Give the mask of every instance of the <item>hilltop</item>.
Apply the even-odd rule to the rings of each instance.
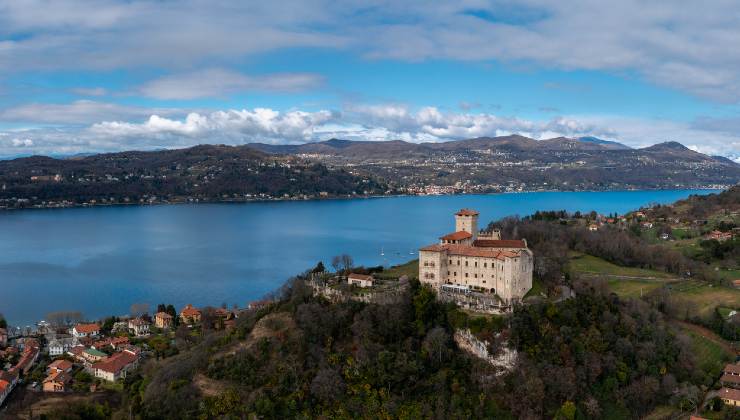
[[[253,149],[272,154],[304,156],[334,166],[349,166],[407,189],[411,192],[428,192],[428,186],[457,186],[451,191],[491,191],[551,189],[568,190],[588,189],[705,187],[712,185],[733,185],[740,181],[740,165],[728,159],[709,156],[693,151],[676,142],[667,142],[640,149],[633,149],[619,143],[590,137],[537,140],[519,135],[485,137],[438,143],[412,143],[401,141],[355,141],[332,139],[327,141],[298,145],[278,146],[263,144],[249,144]]]

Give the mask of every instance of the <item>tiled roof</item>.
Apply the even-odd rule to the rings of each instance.
[[[503,251],[499,249],[458,244],[434,244],[420,249],[421,251],[440,252],[446,252],[450,255],[454,255],[474,257],[480,257],[495,258],[501,260],[508,258],[518,257],[519,253],[515,251]]]
[[[54,368],[52,369],[63,370],[61,371],[67,370],[73,367],[73,366],[72,362],[63,359],[59,359],[54,361],[48,365],[49,370],[50,369]]]
[[[172,316],[169,314],[165,312],[159,312],[155,314],[155,318],[170,319],[172,319]]]
[[[473,245],[477,247],[504,248],[526,248],[527,246],[523,240],[478,240],[474,241]]]
[[[98,324],[93,323],[91,324],[78,324],[74,327],[77,332],[84,333],[88,333],[96,332],[100,330],[100,328]]]
[[[373,279],[374,278],[370,275],[359,274],[355,273],[352,273],[348,275],[349,279],[355,279],[368,281],[372,281]]]
[[[475,210],[471,209],[464,208],[462,209],[456,213],[456,215],[461,216],[472,216],[479,215],[479,212]]]
[[[735,375],[740,375],[740,365],[734,364],[727,364],[724,369],[723,372],[737,374]]]
[[[137,360],[137,356],[127,351],[123,351],[118,353],[117,353],[102,361],[92,365],[92,368],[115,374],[119,372],[127,366]]]
[[[472,234],[468,232],[464,231],[456,231],[458,232],[451,233],[440,237],[440,239],[445,240],[453,240],[455,241],[460,240],[467,239],[472,237]]]
[[[72,378],[68,373],[61,371],[50,373],[43,382],[59,382],[64,384],[69,383],[72,379]]]
[[[723,374],[720,379],[720,382],[723,383],[740,384],[740,376],[736,375]]]
[[[740,401],[740,390],[732,388],[731,388],[724,387],[719,390],[718,396],[723,399],[727,399],[736,401]]]
[[[10,384],[11,383],[0,378],[0,393],[5,393],[5,391],[9,388]]]
[[[195,308],[190,304],[189,304],[181,311],[181,315],[187,316],[189,317],[201,314],[200,310],[199,310]]]

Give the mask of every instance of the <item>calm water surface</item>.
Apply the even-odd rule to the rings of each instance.
[[[327,265],[334,254],[349,253],[359,265],[392,265],[415,258],[416,248],[436,241],[438,236],[453,230],[452,213],[465,206],[481,211],[481,224],[509,215],[527,215],[539,210],[597,211],[603,213],[628,211],[649,203],[669,203],[692,194],[706,194],[712,191],[676,190],[671,191],[603,192],[560,192],[484,195],[409,197],[326,201],[183,205],[140,207],[136,206],[0,212],[0,310],[13,325],[26,325],[42,319],[47,312],[62,310],[80,310],[89,318],[113,314],[126,314],[132,303],[172,303],[179,307],[187,303],[198,305],[245,304],[280,286],[289,277],[315,265],[321,259]]]

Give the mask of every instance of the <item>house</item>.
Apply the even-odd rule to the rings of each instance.
[[[590,232],[591,231],[598,231],[598,225],[594,224],[590,224],[588,228]]]
[[[138,354],[134,351],[128,349],[123,351],[116,353],[102,361],[96,363],[91,366],[95,377],[100,378],[107,381],[114,382],[121,378],[125,378],[127,374],[138,366]]]
[[[373,279],[372,275],[365,275],[361,274],[351,273],[348,277],[348,285],[356,285],[363,288],[372,287],[374,279]]]
[[[722,387],[719,391],[718,395],[723,401],[727,405],[735,407],[740,405],[740,390],[733,388]]]
[[[159,312],[155,314],[155,327],[162,329],[167,329],[173,327],[173,317],[169,313],[163,312]]]
[[[180,318],[182,323],[191,325],[201,322],[201,311],[194,307],[189,303],[180,313]]]
[[[128,327],[128,323],[124,321],[119,321],[115,322],[111,330],[111,334],[124,333],[128,333],[129,329]]]
[[[94,363],[105,359],[108,355],[96,349],[90,348],[85,350],[81,353],[80,357],[89,363]]]
[[[73,363],[67,360],[63,359],[59,359],[54,361],[47,366],[47,373],[62,372],[70,373],[73,368]]]
[[[647,229],[651,229],[653,226],[654,225],[650,222],[643,222],[642,225],[643,228]]]
[[[69,389],[69,385],[72,379],[71,375],[69,373],[62,371],[53,371],[44,379],[42,387],[44,392],[65,392]]]
[[[470,209],[463,209],[455,214],[455,232],[441,237],[439,243],[424,247],[419,250],[419,278],[421,282],[440,290],[448,286],[468,290],[473,290],[496,295],[505,303],[521,300],[532,287],[533,271],[533,253],[527,246],[526,240],[502,240],[498,231],[478,231],[478,212]]]
[[[706,241],[707,240],[716,240],[720,242],[723,242],[732,239],[733,237],[732,233],[728,232],[723,232],[716,230],[714,230],[705,236]]]
[[[14,388],[18,382],[19,376],[17,372],[7,372],[0,369],[0,407],[7,397]]]
[[[73,336],[77,338],[90,337],[94,337],[99,335],[100,330],[100,326],[94,322],[89,324],[77,324],[72,328],[70,332]]]
[[[122,346],[129,344],[129,338],[126,336],[119,337],[110,337],[94,342],[91,347],[97,350],[102,350],[108,347],[112,348],[114,350],[118,350]]]
[[[740,288],[740,279],[735,279],[737,280],[733,280],[733,286],[736,288]]]
[[[669,238],[669,234],[667,233],[662,233],[660,236],[661,239],[664,240],[668,240]]]
[[[150,324],[145,320],[141,318],[136,318],[128,321],[128,326],[129,330],[133,332],[135,336],[139,337],[148,335],[150,331],[149,328]]]
[[[0,347],[5,347],[7,346],[8,338],[7,330],[3,328],[0,328]]]
[[[30,370],[38,358],[40,352],[40,348],[39,344],[37,340],[31,338],[27,338],[24,342],[24,347],[18,362],[11,370],[20,373],[27,374]]]
[[[60,356],[64,354],[71,348],[79,344],[77,337],[71,337],[69,338],[51,338],[47,340],[48,344],[48,354],[53,357]]]
[[[734,364],[727,364],[724,368],[720,380],[721,384],[728,387],[736,388],[740,388],[740,365]]]

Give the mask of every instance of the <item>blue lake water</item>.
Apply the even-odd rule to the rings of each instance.
[[[675,190],[669,191],[556,192],[487,195],[400,197],[371,199],[158,206],[132,206],[0,212],[0,310],[12,325],[27,325],[42,319],[49,311],[78,310],[90,318],[127,313],[132,303],[173,303],[179,308],[188,302],[197,305],[245,304],[280,286],[290,276],[312,267],[321,259],[328,267],[332,256],[343,253],[350,254],[358,265],[392,265],[416,258],[416,249],[453,230],[453,212],[464,207],[476,208],[481,214],[480,226],[508,215],[526,215],[538,210],[598,211],[602,213],[625,212],[650,203],[669,203],[693,194],[708,194],[706,190]]]

